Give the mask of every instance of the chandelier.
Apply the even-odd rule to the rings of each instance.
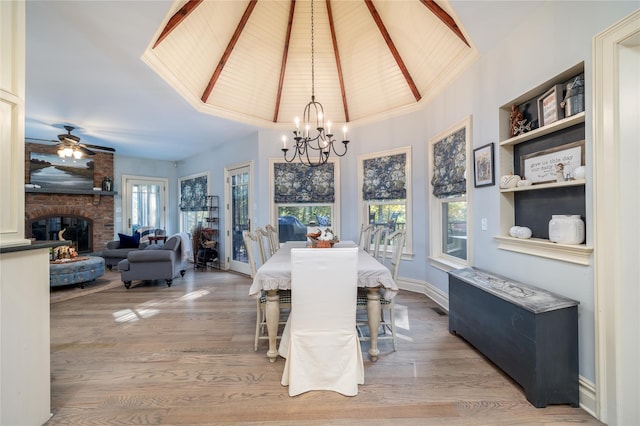
[[[347,137],[347,126],[343,126],[343,141],[344,149],[342,153],[338,153],[335,147],[336,141],[331,129],[331,121],[326,122],[327,127],[325,132],[324,111],[322,105],[315,100],[314,23],[314,1],[311,0],[311,78],[312,86],[311,101],[305,106],[301,124],[298,117],[295,118],[295,130],[293,130],[293,155],[288,159],[287,136],[282,136],[284,158],[286,162],[292,162],[298,157],[301,163],[310,167],[319,167],[328,161],[331,151],[340,158],[346,154],[349,141]]]

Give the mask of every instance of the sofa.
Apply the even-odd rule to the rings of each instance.
[[[164,235],[164,231],[162,230],[151,227],[140,227],[135,230],[134,234],[130,236],[123,234],[118,234],[120,239],[108,242],[106,248],[101,255],[105,261],[105,266],[109,271],[122,260],[126,259],[129,252],[136,250],[142,250],[149,246],[149,236],[154,235]]]
[[[117,267],[121,274],[121,279],[128,290],[133,280],[165,280],[169,287],[172,285],[173,279],[179,275],[184,276],[187,268],[189,256],[191,255],[191,245],[188,234],[181,233],[171,236],[162,246],[158,245],[150,245],[143,249],[129,251],[126,258],[118,262]]]

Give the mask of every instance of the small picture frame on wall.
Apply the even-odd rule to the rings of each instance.
[[[494,144],[491,143],[473,150],[474,172],[474,186],[476,187],[491,186],[495,184],[494,161]]]
[[[563,99],[562,85],[558,84],[539,97],[537,102],[538,108],[539,127],[545,126],[563,118],[563,110],[560,105]]]

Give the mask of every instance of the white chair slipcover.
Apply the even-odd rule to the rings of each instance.
[[[281,384],[289,387],[289,395],[293,396],[312,390],[331,390],[350,397],[358,394],[358,385],[364,383],[364,370],[362,354],[356,328],[357,265],[358,255],[358,248],[306,249],[291,249],[292,275],[292,309],[280,346],[280,354],[286,358]]]

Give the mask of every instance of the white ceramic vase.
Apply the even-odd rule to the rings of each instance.
[[[552,218],[549,223],[549,240],[561,244],[580,244],[584,242],[585,236],[585,232],[584,223],[580,217],[580,215],[552,215]]]
[[[503,188],[515,188],[520,180],[521,180],[520,176],[514,175],[506,175],[501,177],[500,182],[500,187]]]
[[[585,166],[578,166],[580,167],[576,167],[573,172],[573,177],[578,180],[579,179],[584,179],[586,175],[586,170]]]

